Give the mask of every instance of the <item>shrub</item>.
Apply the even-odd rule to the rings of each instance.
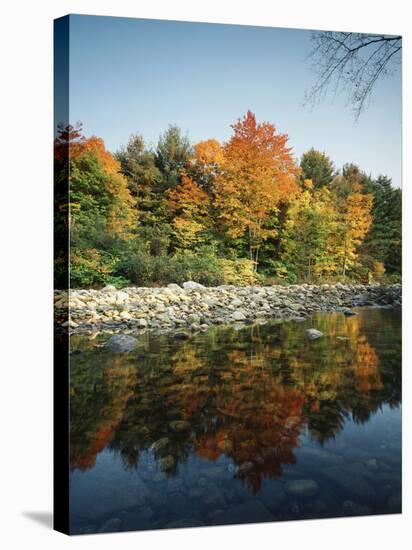
[[[254,270],[254,265],[252,261],[248,259],[238,259],[234,260],[228,259],[219,259],[218,264],[222,272],[223,280],[225,284],[231,284],[241,286],[251,285],[259,281],[261,278]]]

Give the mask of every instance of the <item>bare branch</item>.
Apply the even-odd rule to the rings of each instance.
[[[313,62],[314,69],[317,75],[317,80],[310,90],[305,94],[305,104],[312,103],[317,103],[325,98],[331,86],[333,86],[336,94],[342,91],[346,91],[348,95],[348,102],[353,105],[355,119],[358,119],[372,93],[376,82],[396,68],[396,59],[399,63],[402,44],[402,36],[380,35],[344,32],[314,32],[312,35],[313,49],[309,55]]]

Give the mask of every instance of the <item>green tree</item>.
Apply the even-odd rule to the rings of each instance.
[[[331,160],[327,157],[325,153],[318,151],[312,148],[310,150],[303,154],[300,165],[301,171],[301,181],[308,179],[312,180],[315,189],[325,186],[327,186],[332,182],[334,171],[334,166]]]
[[[161,174],[159,185],[159,191],[163,191],[167,189],[176,187],[179,183],[182,170],[185,168],[193,152],[189,139],[181,134],[181,130],[176,126],[171,125],[160,138],[157,147],[155,157],[155,164]]]
[[[136,200],[136,206],[139,211],[140,222],[142,226],[147,225],[157,225],[162,215],[162,198],[160,194],[156,192],[156,188],[161,181],[162,175],[155,163],[155,154],[150,150],[146,148],[143,137],[139,134],[132,134],[125,148],[124,146],[116,153],[115,157],[119,161],[122,174],[126,177],[129,189],[132,195]]]
[[[402,246],[402,193],[400,189],[393,187],[391,179],[385,176],[380,176],[375,180],[371,181],[367,187],[369,193],[371,193],[374,199],[372,211],[372,226],[363,246],[364,254],[373,259],[382,262],[387,273],[401,273]]]

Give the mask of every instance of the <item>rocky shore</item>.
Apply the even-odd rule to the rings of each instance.
[[[173,284],[160,288],[148,288],[130,287],[119,290],[109,285],[100,290],[55,291],[55,318],[58,326],[71,332],[97,331],[136,330],[175,331],[183,337],[190,331],[202,331],[213,325],[261,322],[272,320],[302,320],[313,312],[320,311],[330,312],[341,311],[350,316],[351,308],[359,306],[395,306],[401,304],[401,285],[347,285],[339,284],[272,286],[257,286],[239,287],[231,286],[205,287],[189,280],[181,286]],[[67,319],[67,308],[69,308],[69,319]]]

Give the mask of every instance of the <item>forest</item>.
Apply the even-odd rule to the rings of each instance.
[[[234,122],[229,140],[223,144],[212,138],[193,145],[177,126],[169,126],[161,136],[155,148],[148,147],[140,133],[133,134],[126,145],[113,153],[107,150],[103,139],[95,136],[84,137],[82,124],[60,126],[54,145],[55,169],[55,195],[58,206],[55,219],[56,236],[67,234],[70,239],[70,286],[78,288],[99,287],[110,284],[120,287],[128,285],[156,286],[193,280],[208,286],[228,285],[354,282],[399,282],[401,275],[401,192],[385,174],[373,178],[350,161],[338,170],[326,153],[312,148],[303,154],[300,161],[293,154],[288,135],[279,133],[270,122],[258,122],[250,110],[246,115]],[[57,288],[65,286],[64,261],[58,258],[55,268]],[[69,196],[64,192],[69,180]]]

